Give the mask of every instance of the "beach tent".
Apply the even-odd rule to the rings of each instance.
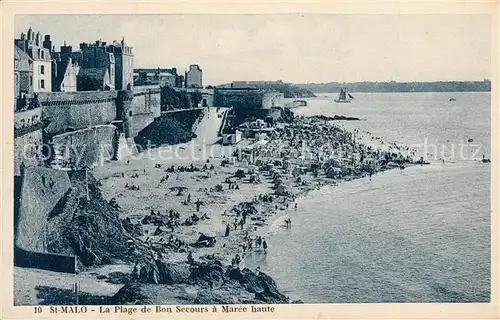
[[[295,177],[300,176],[302,173],[301,169],[299,168],[301,167],[295,166],[292,171],[292,175]]]
[[[328,162],[329,165],[336,167],[340,167],[342,163],[340,159],[329,159]]]
[[[283,169],[287,169],[290,168],[291,164],[292,163],[288,160],[284,160],[286,161],[283,161]]]
[[[275,170],[274,169],[271,175],[273,179],[276,179],[277,177],[281,177],[281,173]]]
[[[270,172],[274,170],[274,165],[270,163],[266,164],[266,170],[270,171]]]
[[[286,195],[286,189],[284,185],[280,184],[281,185],[277,185],[276,188],[275,194],[278,195]]]
[[[255,174],[251,174],[250,178],[250,182],[252,183],[256,183],[261,182],[259,175]]]
[[[200,235],[198,239],[195,243],[191,244],[192,247],[212,247],[214,246],[216,242],[215,233],[204,233],[200,232]]]
[[[246,176],[245,172],[241,169],[237,169],[235,173],[235,177],[240,178],[244,178]]]
[[[342,173],[342,169],[338,167],[331,166],[326,170],[326,174],[328,178],[335,178],[340,177]]]
[[[259,167],[255,165],[249,165],[248,168],[248,173],[251,174],[252,174],[259,171]]]
[[[392,161],[387,163],[387,167],[393,168],[398,167],[399,167],[399,164],[396,163]]]
[[[275,177],[273,180],[273,183],[276,184],[281,184],[283,183],[283,179],[282,178],[278,176],[279,177]]]

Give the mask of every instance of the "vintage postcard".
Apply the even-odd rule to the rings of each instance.
[[[3,112],[2,127],[2,319],[61,319],[77,315],[80,319],[203,318],[227,317],[281,319],[335,318],[498,318],[498,1],[473,3],[396,3],[381,5],[337,3],[242,4],[192,3],[3,3],[2,48]]]

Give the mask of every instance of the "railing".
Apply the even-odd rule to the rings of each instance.
[[[204,109],[203,107],[200,107],[196,108],[190,108],[178,109],[174,109],[165,111],[161,111],[161,114],[165,114],[178,112],[182,112],[194,110],[200,110]]]

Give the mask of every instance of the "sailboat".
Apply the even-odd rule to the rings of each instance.
[[[333,100],[337,103],[350,103],[353,98],[354,100],[354,97],[344,89],[341,88],[341,90],[337,99],[335,99]]]

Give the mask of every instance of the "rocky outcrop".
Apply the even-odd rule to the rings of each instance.
[[[190,266],[186,263],[180,263],[174,264],[165,262],[158,259],[153,263],[147,262],[136,266],[135,268],[133,277],[139,282],[153,284],[166,284],[170,285],[174,284],[185,283],[189,282],[190,272]]]
[[[140,266],[136,266],[135,275],[136,282],[125,285],[113,298],[113,303],[119,304],[144,303],[157,303],[166,304],[169,296],[175,292],[176,304],[182,304],[261,303],[291,303],[287,296],[280,293],[274,280],[269,276],[261,272],[257,274],[246,268],[242,270],[237,268],[222,265],[220,261],[185,263],[169,263],[158,260],[153,263],[147,263]],[[166,299],[149,296],[153,293],[157,295],[159,291]]]
[[[333,117],[326,116],[322,115],[317,115],[309,117],[311,119],[327,121],[338,120],[360,120],[360,118],[347,116],[341,115],[336,115]]]
[[[97,181],[89,174],[85,179],[85,171],[74,172],[70,175],[72,188],[64,200],[49,216],[47,232],[47,248],[49,252],[65,254],[72,254],[78,257],[80,264],[86,267],[110,263],[116,260],[125,261],[136,261],[143,256],[143,248],[140,241],[127,231],[127,228],[134,233],[138,232],[137,227],[133,227],[123,220],[118,218],[120,208],[113,208],[103,197]],[[86,180],[88,180],[88,189],[89,199],[86,198]],[[135,247],[131,249],[131,240]]]
[[[267,303],[288,303],[289,301],[287,297],[280,293],[275,282],[271,277],[261,271],[257,274],[246,268],[242,270],[238,268],[233,268],[228,271],[228,276],[230,279],[238,281],[241,286],[247,291],[255,294],[255,299]]]

